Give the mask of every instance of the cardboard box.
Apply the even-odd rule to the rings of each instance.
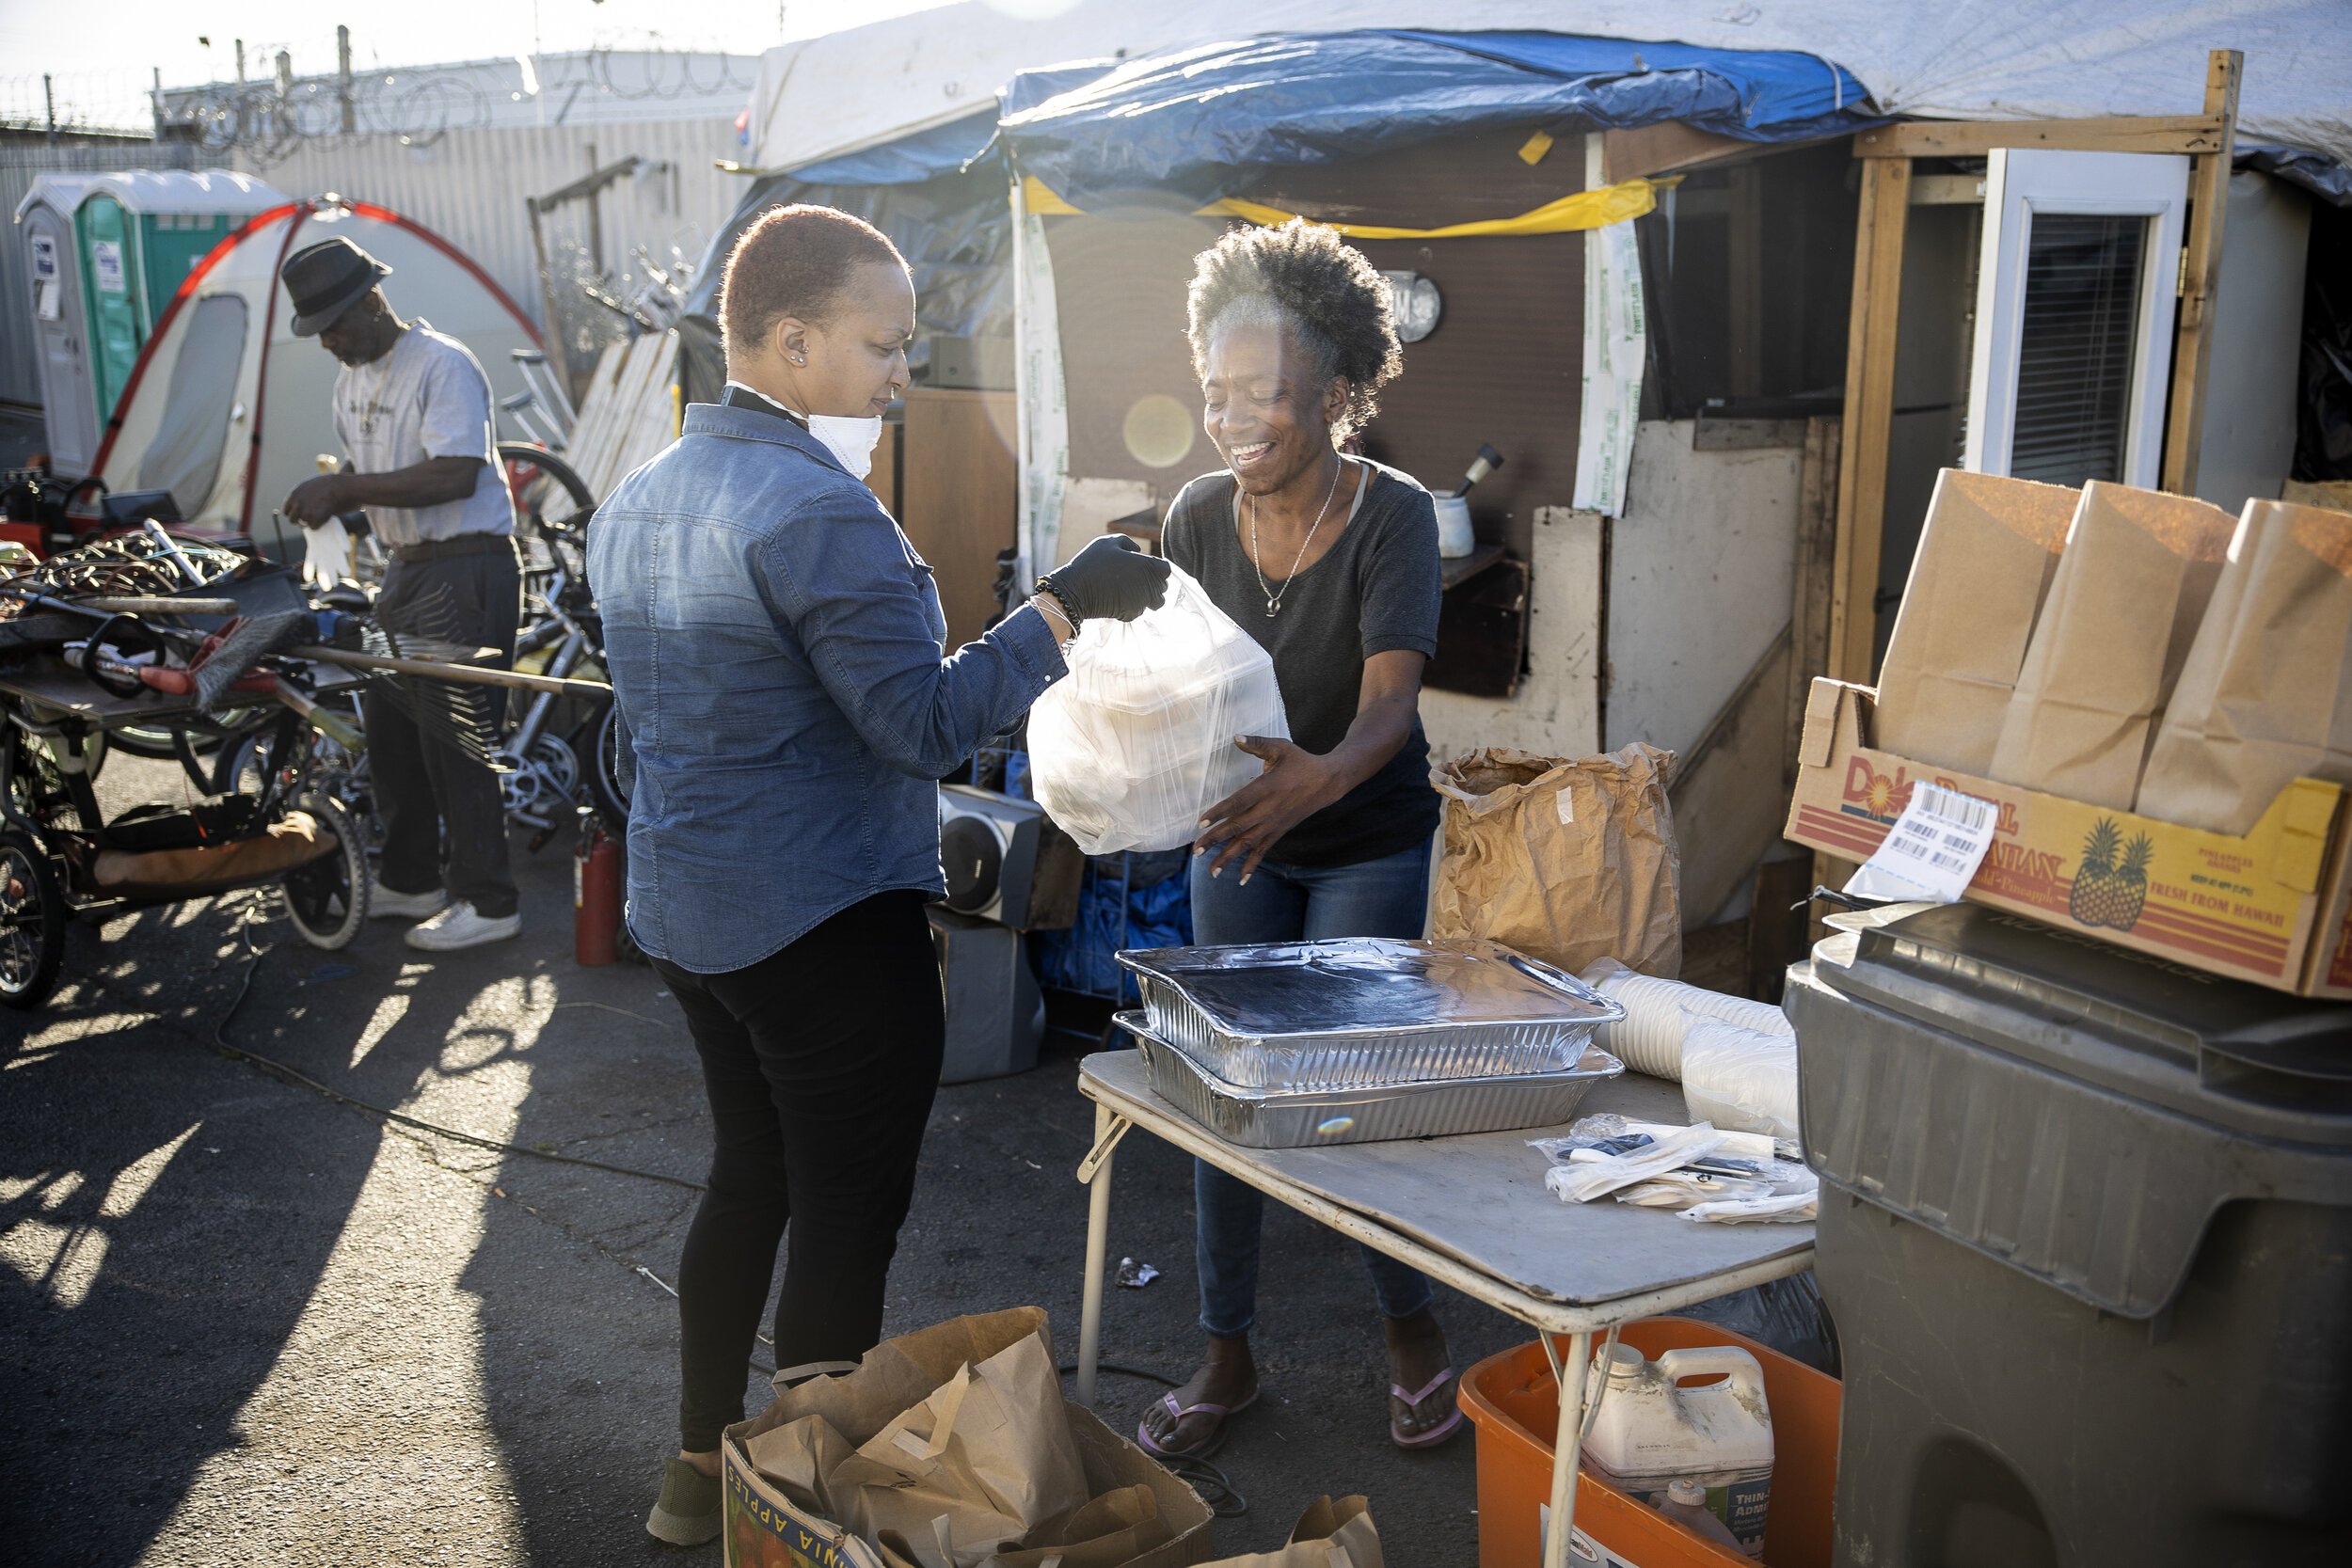
[[[1921,778],[1995,803],[2000,816],[1991,851],[1965,891],[1968,899],[2199,970],[2310,997],[2352,998],[2352,881],[2343,786],[2310,779],[2296,780],[2243,837],[2201,831],[1928,766],[1872,746],[1873,692],[1868,689],[1818,677],[1811,689],[1786,837],[1845,860],[1864,860],[1878,848]]]
[[[883,1556],[833,1522],[797,1507],[755,1470],[743,1443],[761,1426],[758,1418],[727,1429],[723,1440],[724,1513],[723,1534],[725,1568],[887,1568]],[[1131,1560],[1127,1568],[1189,1568],[1212,1558],[1211,1512],[1191,1488],[1132,1443],[1113,1433],[1091,1410],[1073,1402],[1067,1405],[1071,1430],[1083,1460],[1089,1489],[1094,1494],[1139,1483],[1152,1487],[1162,1515],[1177,1531],[1174,1539]]]

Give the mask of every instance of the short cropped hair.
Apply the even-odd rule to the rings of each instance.
[[[1331,229],[1295,218],[1277,228],[1234,229],[1198,257],[1188,293],[1188,335],[1196,373],[1205,375],[1208,345],[1220,326],[1247,322],[1289,327],[1313,358],[1319,380],[1343,379],[1348,387],[1348,401],[1334,427],[1342,438],[1361,430],[1377,413],[1377,391],[1404,369],[1388,283],[1368,259]]]
[[[723,275],[719,312],[724,346],[756,343],[786,315],[819,324],[827,320],[836,298],[858,264],[882,261],[906,269],[906,262],[890,239],[866,220],[827,206],[797,203],[770,208],[745,229],[728,253]]]

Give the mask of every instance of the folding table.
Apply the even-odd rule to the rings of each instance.
[[[1543,1160],[1526,1145],[1540,1130],[1290,1149],[1251,1150],[1229,1144],[1152,1092],[1139,1052],[1091,1054],[1081,1063],[1080,1091],[1096,1102],[1096,1142],[1077,1172],[1091,1190],[1076,1392],[1083,1404],[1095,1402],[1114,1151],[1120,1139],[1136,1126],[1216,1166],[1274,1198],[1537,1329],[1562,1386],[1544,1562],[1547,1568],[1567,1568],[1579,1452],[1587,1429],[1584,1389],[1595,1333],[1613,1344],[1620,1325],[1802,1272],[1813,1264],[1811,1224],[1700,1225],[1665,1211],[1616,1203],[1563,1204],[1545,1188]],[[1637,1120],[1686,1121],[1680,1089],[1671,1083],[1629,1073],[1594,1088],[1578,1114],[1613,1112]],[[1568,1337],[1564,1359],[1552,1337]]]

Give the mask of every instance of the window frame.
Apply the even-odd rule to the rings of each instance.
[[[1977,472],[2010,473],[2014,442],[2023,314],[2034,214],[2140,217],[2151,226],[2142,252],[2122,483],[2153,489],[2159,480],[2191,161],[2184,155],[2063,151],[2033,149],[1995,149],[1988,156],[1984,224],[1972,351],[1963,467]]]

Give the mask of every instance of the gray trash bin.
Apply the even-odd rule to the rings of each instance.
[[[1803,1143],[1823,1183],[1817,1275],[1842,1338],[1845,1382],[1834,1560],[1843,1568],[2209,1568],[2352,1563],[2352,1012],[2184,971],[1975,906],[1948,906],[1825,942],[1791,974],[1785,1005],[1799,1032]]]

